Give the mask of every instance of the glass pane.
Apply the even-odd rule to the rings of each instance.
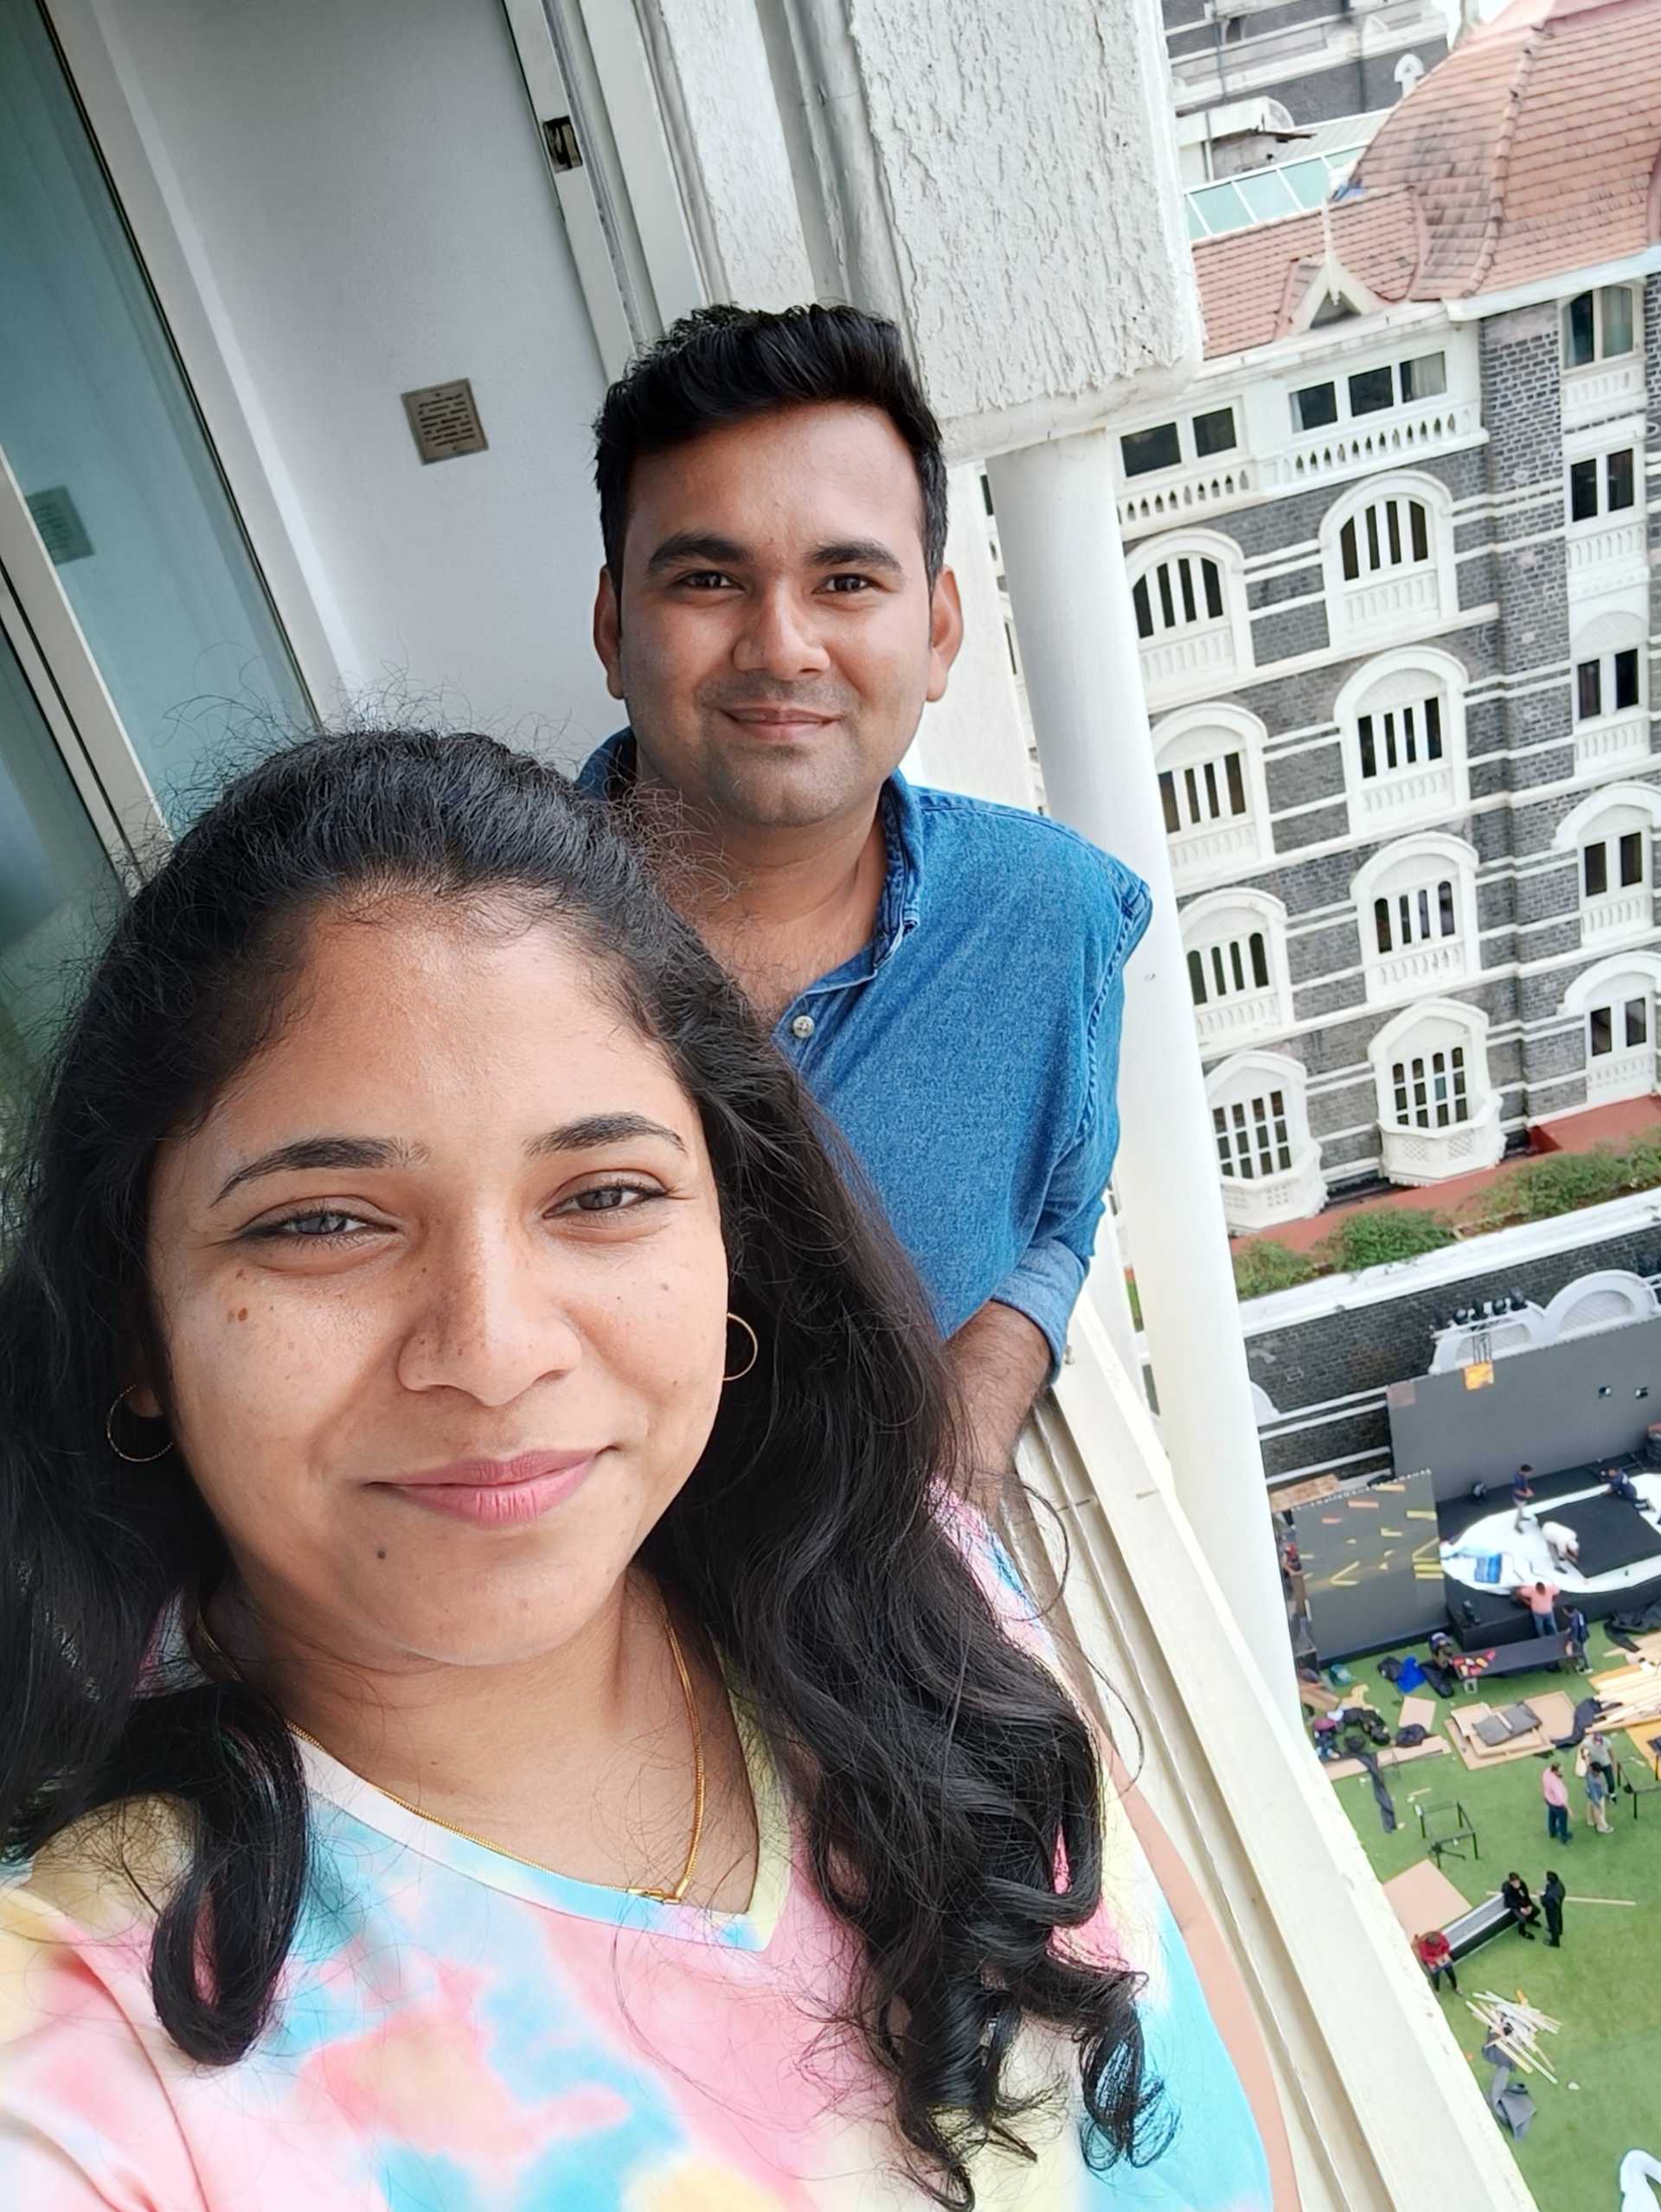
[[[1161,772],[1158,781],[1165,830],[1170,834],[1177,834],[1182,826],[1177,809],[1174,776],[1170,772]]]
[[[1206,559],[1202,564],[1202,580],[1206,607],[1209,616],[1214,619],[1220,619],[1224,613],[1219,567],[1216,562]]]
[[[1590,1050],[1592,1056],[1606,1056],[1613,1050],[1613,1008],[1605,1006],[1593,1010],[1588,1018]]]
[[[253,728],[292,729],[310,721],[306,702],[158,315],[36,8],[27,0],[0,0],[0,445],[47,529],[62,584],[141,761],[172,821],[181,822],[202,798],[215,758]]]
[[[1643,832],[1635,830],[1623,834],[1619,840],[1619,878],[1622,888],[1634,888],[1643,882]]]
[[[1634,456],[1632,449],[1623,449],[1606,456],[1607,494],[1607,510],[1613,511],[1632,508],[1634,503]]]
[[[1154,633],[1147,580],[1142,578],[1135,583],[1132,589],[1133,606],[1138,638],[1144,640],[1151,638]]]
[[[1446,394],[1445,354],[1438,352],[1404,362],[1400,365],[1403,401],[1421,400]]]
[[[1184,209],[1188,236],[1192,242],[1203,238],[1209,234],[1206,226],[1195,204],[1193,196],[1185,196]]]
[[[1215,234],[1244,227],[1252,220],[1233,182],[1224,182],[1194,190],[1189,196],[1190,205],[1197,211],[1209,233]]]
[[[1233,407],[1229,407],[1195,416],[1192,426],[1196,455],[1202,458],[1234,449],[1237,442]]]
[[[1586,845],[1583,854],[1584,894],[1590,897],[1602,895],[1608,888],[1606,846],[1601,842]]]
[[[1181,454],[1177,425],[1174,421],[1123,434],[1120,439],[1124,471],[1128,478],[1179,465]]]
[[[1226,756],[1225,768],[1231,814],[1239,816],[1247,811],[1241,754],[1232,753]]]
[[[1389,407],[1395,401],[1391,368],[1387,364],[1352,374],[1348,379],[1351,415],[1360,415]]]
[[[1648,1040],[1648,1000],[1641,997],[1626,1001],[1625,1007],[1625,1036],[1627,1048],[1643,1046]]]
[[[119,895],[106,856],[3,633],[0,631],[0,1160],[3,1160],[52,1037],[75,965],[90,949],[90,924],[103,922]]]
[[[1292,394],[1291,403],[1293,427],[1305,431],[1331,425],[1337,419],[1336,386],[1330,381],[1299,389]]]
[[[1595,659],[1579,664],[1576,670],[1577,696],[1577,719],[1584,721],[1596,717],[1600,712],[1600,663]]]
[[[1318,157],[1287,165],[1279,174],[1299,206],[1305,209],[1317,208],[1327,196],[1331,187],[1330,172],[1325,160]]]
[[[1358,730],[1361,772],[1363,778],[1370,779],[1377,773],[1377,766],[1374,735],[1373,716],[1363,715],[1359,718]]]
[[[1637,648],[1628,648],[1613,654],[1613,710],[1633,708],[1639,703],[1639,657]]]
[[[1598,467],[1596,461],[1588,459],[1572,463],[1569,471],[1570,507],[1571,519],[1580,521],[1594,517],[1599,511],[1597,493]]]
[[[1413,559],[1422,563],[1429,559],[1427,511],[1421,503],[1409,502],[1408,509]]]
[[[1570,302],[1564,313],[1564,359],[1566,366],[1571,368],[1587,365],[1594,359],[1594,295],[1589,292],[1578,296]]]
[[[1269,220],[1298,212],[1301,204],[1279,170],[1272,169],[1235,179],[1237,189],[1252,221]]]
[[[1606,358],[1631,352],[1633,345],[1632,295],[1629,288],[1623,286],[1604,287],[1600,294],[1601,318],[1601,356]]]
[[[1204,968],[1201,953],[1196,950],[1190,950],[1186,957],[1193,1002],[1197,1006],[1202,1006],[1208,1002]]]

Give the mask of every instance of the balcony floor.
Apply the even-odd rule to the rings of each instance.
[[[1472,1772],[1452,1749],[1445,1757],[1384,1771],[1400,1824],[1386,1837],[1365,1775],[1332,1785],[1382,1882],[1425,1858],[1413,1805],[1458,1798],[1477,1827],[1480,1861],[1444,1859],[1443,1872],[1472,1904],[1482,1900],[1515,1867],[1537,1897],[1549,1864],[1559,1871],[1570,1896],[1632,1899],[1636,1907],[1566,1904],[1562,1947],[1550,1950],[1542,1932],[1532,1944],[1510,1933],[1497,1935],[1459,1966],[1459,1994],[1442,1989],[1438,2001],[1485,2090],[1491,2069],[1476,2056],[1485,2032],[1465,2001],[1482,1991],[1525,2000],[1562,2023],[1560,2033],[1540,2039],[1558,2084],[1531,2076],[1537,2117],[1515,2155],[1542,2212],[1578,2212],[1617,2201],[1616,2170],[1623,2151],[1635,2145],[1661,2154],[1654,2084],[1661,2069],[1661,1794],[1633,1800],[1621,1794],[1608,1810],[1613,1836],[1599,1837],[1586,1822],[1584,1792],[1564,1760],[1573,1820],[1571,1845],[1548,1844],[1537,1759]],[[1555,1688],[1578,1696],[1586,1677],[1544,1672],[1504,1678],[1504,1703]],[[1350,1663],[1350,1671],[1394,1728],[1401,1700],[1372,1661]],[[1626,1661],[1597,1625],[1589,1648],[1594,1673]],[[1626,1773],[1641,1780],[1639,1754],[1625,1735],[1610,1741]],[[1436,1699],[1439,1732],[1446,1735],[1449,1701]]]
[[[1319,1214],[1258,1233],[1290,1249],[1307,1252],[1331,1234],[1340,1215],[1405,1209],[1422,1211],[1453,1212],[1465,1201],[1510,1176],[1532,1161],[1556,1152],[1587,1152],[1600,1144],[1620,1145],[1644,1133],[1661,1130],[1661,1096],[1651,1094],[1590,1109],[1530,1130],[1530,1151],[1512,1155],[1494,1166],[1422,1188],[1402,1188],[1350,1201],[1339,1198]],[[1254,1240],[1248,1236],[1230,1240],[1235,1248]]]

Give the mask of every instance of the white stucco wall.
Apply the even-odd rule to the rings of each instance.
[[[600,545],[589,475],[588,424],[602,394],[602,374],[506,29],[493,0],[275,0],[229,8],[218,0],[102,0],[131,92],[151,114],[225,324],[311,541],[302,553],[348,684],[459,726],[484,723],[574,755],[614,721],[587,634]],[[490,451],[423,466],[405,420],[401,391],[461,376],[471,377]]]

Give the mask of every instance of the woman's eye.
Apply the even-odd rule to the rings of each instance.
[[[663,1196],[659,1191],[629,1184],[614,1184],[594,1187],[575,1194],[558,1205],[554,1210],[562,1213],[574,1212],[591,1215],[634,1209],[639,1203]]]
[[[330,1241],[352,1234],[355,1231],[369,1226],[360,1218],[336,1209],[318,1209],[273,1222],[259,1225],[251,1234],[260,1238],[274,1241]]]

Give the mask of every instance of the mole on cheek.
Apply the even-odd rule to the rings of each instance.
[[[385,1561],[388,1555],[386,1548],[382,1547],[378,1547],[375,1555],[378,1561]]]

